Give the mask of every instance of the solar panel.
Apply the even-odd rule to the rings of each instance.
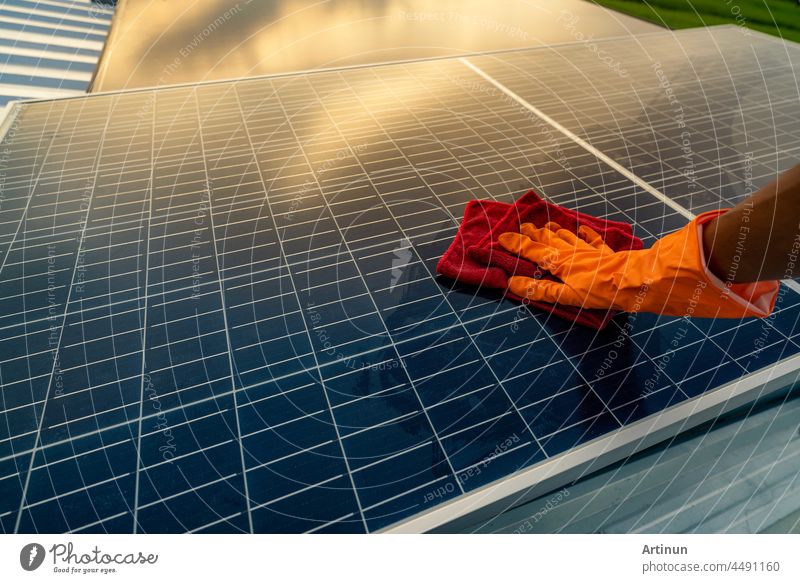
[[[792,164],[800,142],[793,63],[798,47],[757,34],[746,38],[733,26],[599,42],[604,55],[584,44],[243,80],[29,103],[18,107],[3,139],[2,202],[0,209],[0,523],[4,532],[354,532],[445,528],[505,508],[796,379],[799,296],[792,280],[782,287],[776,313],[765,320],[725,321],[622,314],[599,333],[483,292],[435,277],[435,265],[456,231],[466,201],[476,197],[510,202],[532,185],[553,202],[594,215],[628,221],[646,244],[687,222],[694,212],[733,204]]]

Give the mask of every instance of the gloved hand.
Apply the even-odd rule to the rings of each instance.
[[[707,270],[702,243],[702,225],[726,210],[705,212],[679,230],[663,237],[649,249],[615,252],[606,245],[598,234],[587,226],[580,226],[577,235],[552,223],[541,229],[528,223],[521,225],[521,233],[504,233],[499,238],[500,244],[509,251],[534,262],[560,279],[563,283],[525,277],[510,277],[507,289],[524,299],[590,308],[615,309],[632,312],[641,311],[676,316],[739,318],[750,316],[764,317],[771,313],[777,297],[779,281],[771,281],[743,284],[726,284]]]
[[[528,277],[538,279],[542,277],[543,272],[537,265],[514,253],[508,253],[506,250],[492,246],[488,247],[482,247],[477,245],[469,247],[467,251],[472,259],[479,263],[488,267],[492,267],[502,269],[509,277],[515,274],[518,276]],[[557,230],[561,228],[556,222],[551,221],[545,224],[545,228]]]

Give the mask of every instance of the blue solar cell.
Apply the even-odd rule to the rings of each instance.
[[[646,314],[619,314],[605,331],[590,330],[504,299],[497,290],[480,290],[434,277],[436,263],[454,235],[466,201],[477,196],[509,202],[533,184],[554,202],[592,214],[629,222],[646,243],[686,223],[686,217],[554,129],[549,139],[540,121],[495,92],[477,92],[457,81],[475,75],[459,61],[272,78],[24,105],[9,149],[0,219],[0,372],[3,421],[0,425],[0,524],[5,532],[361,532],[379,530],[594,440],[800,352],[796,328],[800,295],[785,287],[774,316],[762,321],[691,320]],[[697,155],[696,180],[689,180],[671,105],[656,95],[644,105],[622,94],[613,72],[599,70],[589,85],[578,67],[551,66],[553,61],[586,64],[580,44],[550,52],[523,51],[470,61],[691,211],[733,203],[742,192],[737,136],[721,144],[706,104],[714,104],[715,125],[735,106],[724,85],[676,84]],[[793,111],[779,112],[781,139],[764,113],[767,101],[751,96],[756,181],[763,184],[775,171],[756,160],[800,139]],[[753,47],[765,61],[779,58],[780,44],[755,38],[752,49],[724,27],[712,33],[737,63],[747,89]],[[671,48],[677,38],[701,51],[704,40],[688,32],[652,38],[666,71],[684,62]],[[636,47],[624,40],[608,42],[609,49],[650,71]],[[649,71],[628,79],[645,93],[659,87]],[[377,81],[387,87],[377,93],[362,90]],[[775,89],[792,94],[787,81]]]

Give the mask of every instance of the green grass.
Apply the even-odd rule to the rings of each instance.
[[[706,26],[729,23],[742,25],[746,27],[800,43],[800,8],[794,0],[589,0],[595,3],[672,29]]]

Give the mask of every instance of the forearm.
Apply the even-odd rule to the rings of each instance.
[[[788,264],[798,258],[791,257],[798,247],[796,241],[800,235],[800,165],[797,165],[729,211],[705,225],[703,235],[703,243],[709,270],[723,281],[737,283],[782,279],[793,276]]]

